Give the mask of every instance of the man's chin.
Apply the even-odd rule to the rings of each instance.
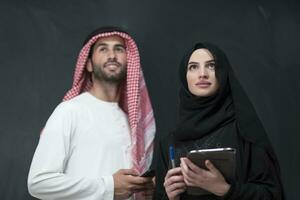
[[[122,71],[101,71],[103,72],[95,73],[94,74],[95,78],[100,81],[103,81],[113,83],[118,83],[125,79],[126,77],[126,71],[125,73]]]
[[[116,75],[112,75],[103,77],[102,80],[103,80],[107,82],[114,83],[118,83],[122,82],[125,78],[125,76],[121,76],[120,74]]]

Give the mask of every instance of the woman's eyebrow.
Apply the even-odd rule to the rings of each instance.
[[[200,64],[197,62],[192,61],[188,63],[188,65],[193,64]]]
[[[206,63],[215,63],[215,60],[213,59],[211,60],[206,61]]]

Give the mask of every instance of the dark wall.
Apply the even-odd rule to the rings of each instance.
[[[31,160],[39,138],[39,134],[47,119],[64,94],[71,86],[74,66],[84,38],[91,30],[103,25],[116,25],[128,29],[136,40],[140,51],[142,64],[148,87],[151,96],[157,122],[158,136],[165,134],[174,127],[177,118],[178,90],[177,68],[184,52],[196,41],[210,41],[219,45],[227,54],[241,82],[253,103],[270,137],[280,161],[285,189],[289,200],[297,200],[300,195],[299,184],[300,152],[297,148],[300,137],[299,119],[300,109],[300,81],[298,77],[300,62],[298,54],[300,41],[300,3],[296,1],[235,1],[221,0],[217,1],[191,0],[180,1],[168,0],[161,1],[157,0],[148,1],[86,0],[59,1],[25,0],[15,1],[1,0],[0,5],[0,82],[0,106],[0,200],[19,200],[32,199],[27,192],[26,180]]]

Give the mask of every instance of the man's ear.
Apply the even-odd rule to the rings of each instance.
[[[88,72],[93,72],[92,63],[91,62],[91,58],[88,58],[86,65],[86,68]]]

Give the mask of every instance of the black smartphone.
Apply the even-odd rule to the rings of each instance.
[[[148,169],[147,171],[140,175],[140,177],[154,177],[155,175],[155,171],[152,169]]]

